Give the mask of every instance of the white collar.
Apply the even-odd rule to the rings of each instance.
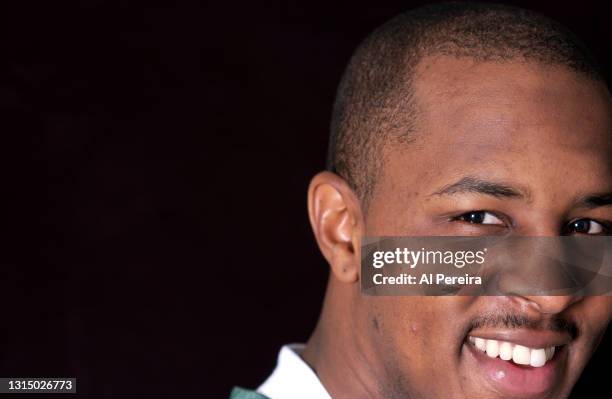
[[[273,372],[268,378],[256,391],[272,399],[331,399],[331,397],[325,389],[314,372],[301,358],[299,354],[302,352],[305,346],[304,344],[293,344],[283,346],[280,351],[276,367]]]

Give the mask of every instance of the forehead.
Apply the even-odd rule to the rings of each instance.
[[[612,130],[610,99],[607,89],[600,83],[560,66],[554,66],[525,62],[478,62],[472,59],[439,56],[424,58],[416,69],[414,84],[415,96],[418,109],[419,130],[423,132],[423,138],[431,138],[434,142],[451,144],[463,142],[518,150],[528,143],[532,145],[536,142],[552,142],[576,149],[594,149],[609,141]]]
[[[587,193],[608,192],[612,189],[612,125],[609,93],[604,85],[562,67],[523,63],[480,63],[467,59],[438,57],[425,59],[418,67],[413,80],[417,119],[412,143],[387,145],[382,173],[376,183],[370,215],[395,213],[428,200],[426,195],[465,176],[473,176],[487,180],[508,182],[518,187],[523,187],[533,194],[533,206],[543,210],[553,207],[568,209],[574,199]]]

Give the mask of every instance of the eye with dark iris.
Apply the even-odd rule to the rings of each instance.
[[[485,211],[471,211],[458,216],[457,220],[473,224],[494,225],[502,225],[504,224],[501,219],[491,212]]]
[[[580,219],[576,219],[568,223],[563,229],[563,233],[567,235],[575,234],[596,235],[609,235],[612,231],[612,223],[598,221],[586,218],[582,218]],[[476,211],[470,211],[453,218],[454,220],[477,225],[490,225],[503,226],[506,224],[502,218],[489,211],[480,210]]]
[[[604,233],[607,228],[603,224],[591,219],[579,219],[573,221],[568,224],[565,230],[567,234],[592,234],[590,235],[600,234]]]

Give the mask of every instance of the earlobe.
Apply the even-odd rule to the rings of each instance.
[[[347,183],[340,177],[330,172],[321,172],[312,179],[308,192],[308,210],[311,225],[319,247],[323,255],[329,263],[335,278],[347,283],[353,283],[358,281],[360,268],[360,248],[363,225],[361,210],[358,199]]]

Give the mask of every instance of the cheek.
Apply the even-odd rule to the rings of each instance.
[[[586,338],[592,341],[597,341],[598,339],[605,331],[612,318],[612,297],[608,296],[595,296],[584,298],[574,310],[576,319],[578,320],[579,326],[586,336]]]
[[[376,318],[378,326],[375,332],[384,345],[396,351],[400,357],[412,362],[428,359],[422,364],[429,365],[433,364],[433,360],[443,362],[451,361],[459,352],[465,326],[467,321],[464,312],[468,300],[463,297],[407,297],[385,298],[380,297],[375,310]],[[440,356],[431,356],[436,353]]]
[[[612,297],[586,297],[572,309],[573,317],[577,322],[580,333],[575,345],[571,350],[571,355],[575,360],[573,363],[578,374],[590,358],[596,349],[604,335],[612,317]]]
[[[466,326],[470,319],[469,309],[473,304],[473,299],[469,297],[370,297],[364,305],[368,308],[368,323],[363,331],[370,335],[362,341],[370,356],[370,364],[375,365],[378,381],[385,381],[385,385],[393,392],[403,392],[397,397],[422,397],[449,398],[461,391],[461,351]],[[438,381],[446,381],[439,385]]]

